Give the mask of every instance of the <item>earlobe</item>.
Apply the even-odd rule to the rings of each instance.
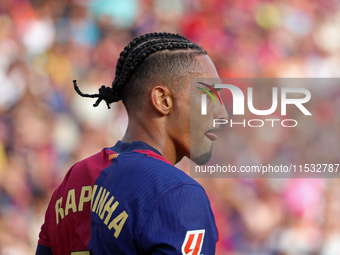
[[[153,88],[151,92],[151,98],[152,104],[157,111],[163,115],[166,115],[170,113],[173,104],[171,95],[172,96],[171,92],[168,88],[161,86],[157,86]]]

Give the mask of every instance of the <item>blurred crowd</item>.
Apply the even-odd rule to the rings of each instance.
[[[110,110],[103,104],[93,109],[91,99],[80,98],[73,90],[72,80],[77,79],[80,87],[86,93],[96,93],[101,84],[109,85],[113,81],[116,62],[120,52],[126,44],[136,36],[147,32],[164,31],[180,33],[203,47],[214,61],[221,77],[294,77],[325,78],[338,76],[340,69],[340,1],[333,0],[151,0],[0,0],[0,255],[34,254],[46,207],[52,193],[73,163],[112,145],[121,138],[127,124],[127,117],[122,103],[115,103]],[[256,254],[307,255],[318,254],[327,255],[340,254],[340,187],[338,179],[277,179],[217,178],[199,180],[205,187],[212,203],[219,231],[217,254]],[[340,104],[332,90],[318,88],[323,97],[318,116],[325,130],[332,129],[332,134],[340,134],[339,126],[330,126]],[[249,151],[259,151],[255,137],[264,134],[230,131],[230,142],[251,139]],[[317,139],[309,144],[312,154],[329,147],[333,154],[337,139],[324,133],[323,146],[318,148]],[[272,146],[260,149],[265,160],[270,161]],[[178,166],[188,172],[188,161],[184,160]],[[284,153],[291,149],[290,144],[278,153]],[[305,145],[304,136],[294,138]],[[230,158],[240,156],[229,150]]]

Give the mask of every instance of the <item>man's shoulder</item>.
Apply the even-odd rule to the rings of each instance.
[[[132,152],[118,154],[112,159],[112,163],[108,168],[103,170],[101,174],[98,178],[95,184],[98,186],[98,190],[101,188],[109,191],[116,198],[119,203],[129,205],[139,200],[139,210],[148,210],[149,206],[165,194],[175,188],[183,186],[196,186],[203,189],[201,185],[181,170],[177,168],[165,160],[147,153]]]
[[[124,167],[125,166],[124,172],[128,172],[131,176],[131,177],[136,175],[143,178],[141,179],[147,179],[150,183],[154,183],[161,182],[163,186],[173,185],[177,185],[181,183],[195,184],[200,186],[201,185],[183,171],[173,165],[163,157],[159,154],[148,151],[133,151],[135,152],[126,153],[120,156],[119,154],[117,157],[117,161],[120,162],[125,161]],[[110,168],[114,169],[116,164],[112,164]]]
[[[65,194],[68,194],[69,190],[73,189],[77,192],[81,190],[85,186],[93,186],[96,180],[101,173],[103,169],[107,168],[112,163],[109,159],[109,154],[104,148],[101,151],[88,157],[77,162],[68,170],[59,186],[55,190],[52,197],[52,200],[57,198]]]
[[[113,156],[111,165],[102,171],[95,184],[93,197],[94,205],[98,204],[102,201],[110,201],[110,203],[117,202],[117,214],[122,213],[126,214],[128,228],[133,232],[140,233],[142,227],[149,216],[154,210],[160,210],[164,212],[170,207],[174,210],[180,205],[190,204],[188,200],[192,203],[208,205],[208,201],[204,190],[202,186],[188,175],[165,160],[152,153],[146,152],[135,152],[117,153]],[[100,222],[100,217],[93,216],[94,219]],[[182,206],[182,212],[187,211]],[[99,214],[96,209],[94,214]],[[105,205],[103,208],[110,207]]]

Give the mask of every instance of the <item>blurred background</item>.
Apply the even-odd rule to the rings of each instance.
[[[245,78],[268,77],[302,77],[317,78],[338,77],[340,69],[340,2],[335,0],[124,0],[0,0],[0,255],[34,254],[46,207],[52,193],[62,180],[67,170],[76,162],[112,145],[121,138],[127,124],[126,113],[121,103],[115,103],[109,111],[104,103],[96,108],[92,107],[93,101],[79,97],[73,90],[72,80],[77,79],[80,87],[86,93],[96,93],[101,84],[110,85],[113,80],[117,58],[125,45],[136,36],[147,32],[164,31],[179,33],[205,48],[215,63],[221,77]],[[314,254],[331,255],[340,254],[340,183],[338,179],[216,179],[200,179],[210,197],[219,230],[218,255],[252,254],[305,255]],[[319,108],[320,124],[328,122],[339,103],[328,104],[327,96],[331,97],[333,93],[326,93],[325,99]],[[180,168],[188,172],[189,164],[187,159],[179,164]],[[246,139],[250,136],[245,132],[229,138]],[[254,141],[251,151],[259,150]]]

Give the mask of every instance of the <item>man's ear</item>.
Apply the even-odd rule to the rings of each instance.
[[[155,86],[151,91],[151,100],[152,104],[157,111],[163,115],[165,115],[169,114],[171,110],[173,105],[172,96],[173,95],[169,89],[163,86],[157,85],[159,86]]]

